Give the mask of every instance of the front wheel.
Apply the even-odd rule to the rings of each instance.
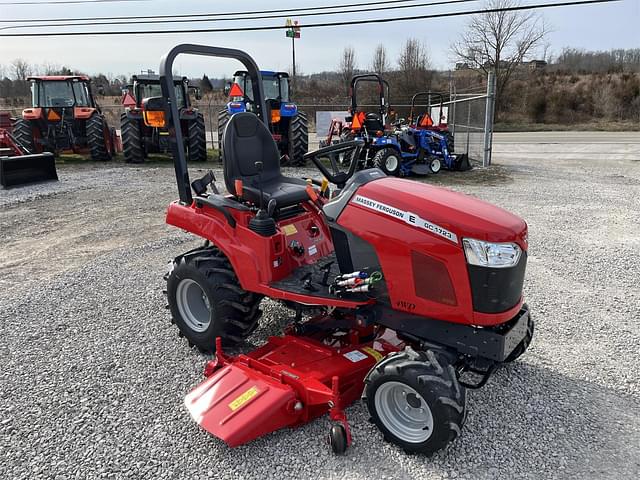
[[[172,322],[176,324],[182,336],[186,337],[190,346],[195,345],[201,352],[211,352],[215,350],[215,339],[220,336],[224,345],[230,345],[238,343],[251,334],[257,326],[261,313],[259,306],[261,300],[260,296],[242,289],[229,261],[219,250],[213,247],[205,247],[188,252],[175,260],[167,279],[167,291],[168,303],[172,316]]]
[[[385,174],[393,176],[398,176],[400,171],[401,155],[398,151],[392,148],[383,148],[374,155],[372,162],[374,167],[380,168]]]
[[[509,355],[504,361],[504,363],[510,363],[516,360],[524,354],[527,350],[531,343],[534,333],[535,322],[529,317],[526,336],[522,340]]]
[[[465,388],[458,383],[454,368],[445,357],[434,351],[417,352],[409,348],[382,361],[374,369],[366,381],[365,394],[367,406],[373,421],[382,432],[386,439],[398,445],[410,453],[421,453],[430,455],[444,448],[460,434],[465,418]]]
[[[431,157],[427,159],[427,160],[430,172],[434,174],[438,174],[442,167],[441,160],[437,157]]]

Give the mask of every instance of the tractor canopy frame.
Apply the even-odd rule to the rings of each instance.
[[[167,102],[165,106],[166,125],[169,133],[171,149],[173,154],[175,171],[180,201],[184,204],[191,204],[193,200],[185,152],[181,147],[184,143],[183,135],[179,124],[180,114],[173,82],[173,65],[178,55],[194,55],[235,59],[243,64],[252,81],[252,88],[256,115],[263,121],[266,110],[264,96],[261,73],[254,61],[248,54],[240,50],[234,49],[193,44],[182,44],[175,47],[162,57],[159,68],[161,85],[163,97]]]

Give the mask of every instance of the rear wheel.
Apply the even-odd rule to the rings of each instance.
[[[380,168],[382,170],[388,175],[398,176],[400,170],[401,154],[396,150],[392,148],[383,148],[374,155],[372,162],[374,167]]]
[[[191,251],[177,258],[172,265],[172,270],[167,278],[167,294],[173,322],[179,328],[181,336],[186,337],[190,346],[196,346],[201,352],[211,352],[215,350],[215,337],[221,337],[223,344],[228,345],[239,343],[253,332],[257,326],[261,313],[259,307],[261,296],[242,289],[230,263],[226,257],[215,247],[206,247]]]
[[[230,114],[226,108],[219,111],[218,114],[218,125],[217,129],[218,137],[218,142],[219,158],[222,162],[222,155],[223,135],[225,127],[229,120]]]
[[[197,113],[196,118],[188,123],[188,146],[189,162],[205,162],[207,159],[206,144],[206,132],[204,118],[201,113]]]
[[[140,163],[144,162],[144,152],[140,125],[140,121],[126,117],[128,116],[124,112],[121,116],[121,128],[122,144],[125,162],[130,163]]]
[[[97,161],[108,161],[112,159],[112,146],[110,140],[110,133],[105,118],[95,112],[86,122],[86,130],[87,142],[92,160]]]
[[[465,418],[465,388],[458,383],[454,368],[445,357],[434,351],[417,352],[409,348],[382,361],[374,369],[366,381],[365,393],[367,406],[374,422],[382,432],[386,439],[400,446],[409,453],[423,453],[429,455],[442,449],[459,435]]]
[[[305,113],[299,111],[291,120],[289,126],[289,154],[289,165],[294,166],[302,166],[305,164],[304,157],[308,150],[308,120]]]
[[[13,126],[13,135],[21,149],[26,149],[28,154],[32,154],[36,153],[36,150],[32,124],[27,120],[18,117]]]

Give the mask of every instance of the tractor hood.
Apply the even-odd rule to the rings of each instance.
[[[526,251],[527,225],[523,219],[501,208],[468,195],[418,182],[395,178],[387,177],[361,186],[350,199],[350,204],[358,207],[376,211],[381,215],[394,217],[401,221],[449,240],[460,245],[462,238],[473,238],[493,242],[516,242]]]

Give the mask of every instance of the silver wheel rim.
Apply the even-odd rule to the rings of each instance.
[[[410,443],[422,443],[429,439],[433,431],[433,418],[431,410],[421,395],[414,389],[407,384],[395,381],[388,381],[379,386],[375,393],[374,402],[376,411],[383,425],[395,436],[403,441]]]
[[[394,155],[389,155],[385,161],[385,168],[389,171],[391,172],[396,170],[398,166],[398,158]]]
[[[434,173],[439,171],[441,168],[441,164],[440,160],[436,158],[437,159],[432,159],[431,164],[431,169]]]
[[[200,285],[192,279],[182,279],[177,287],[176,296],[176,301],[178,309],[182,318],[188,327],[196,332],[201,333],[207,330],[210,323],[211,307],[207,296]]]

